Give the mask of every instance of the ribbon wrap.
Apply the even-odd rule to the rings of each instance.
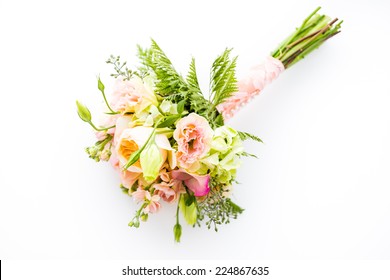
[[[227,120],[233,116],[240,108],[244,106],[263,90],[270,83],[279,76],[279,74],[285,70],[284,66],[281,61],[270,56],[269,55],[264,62],[258,65],[252,67],[247,77],[243,79],[238,82],[238,92],[235,93],[230,97],[223,103],[217,106],[218,111],[222,114],[224,120]]]

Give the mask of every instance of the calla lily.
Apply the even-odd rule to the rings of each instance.
[[[178,169],[180,170],[173,170],[171,174],[172,174],[172,178],[176,180],[183,181],[186,186],[194,193],[194,195],[198,197],[207,195],[208,194],[210,190],[209,183],[210,179],[210,175],[202,175],[202,176],[189,173],[182,169]]]

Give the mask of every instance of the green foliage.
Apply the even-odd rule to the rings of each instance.
[[[120,188],[123,193],[129,195],[130,195],[129,190],[128,188],[124,187],[124,185],[122,184],[120,184]]]
[[[182,194],[179,201],[180,209],[182,213],[184,218],[189,225],[193,225],[196,223],[197,219],[198,216],[197,211],[196,201],[194,197],[188,194]]]
[[[259,158],[255,155],[250,153],[244,152],[240,153],[240,156],[250,157]]]
[[[124,80],[130,80],[133,75],[135,74],[139,75],[137,72],[133,71],[126,66],[127,62],[123,62],[123,64],[120,60],[120,56],[114,56],[112,54],[106,62],[108,64],[112,64],[114,68],[115,71],[116,72],[110,75],[114,77],[114,78],[123,77]]]
[[[224,102],[233,93],[237,91],[237,80],[235,76],[235,70],[237,57],[230,58],[231,49],[226,49],[221,55],[217,57],[212,66],[210,77],[210,97],[207,101],[202,93],[200,88],[196,71],[195,59],[192,58],[186,80],[174,68],[171,61],[153,39],[150,48],[144,49],[138,46],[138,55],[145,70],[153,73],[157,77],[156,88],[157,94],[177,104],[184,101],[180,108],[196,113],[207,118],[213,128],[224,125],[223,119],[215,107]]]
[[[209,119],[209,120],[213,126],[213,121],[208,118],[208,114],[211,107],[212,107],[209,101],[205,99],[200,89],[196,72],[195,61],[196,60],[192,59],[187,79],[184,79],[175,69],[170,60],[153,39],[150,48],[144,49],[138,46],[138,55],[146,71],[152,72],[156,76],[157,80],[156,85],[155,84],[157,94],[177,104],[184,101],[180,107],[189,111],[190,112],[194,112]]]
[[[263,143],[263,141],[258,137],[252,134],[245,132],[238,131],[238,134],[241,140],[244,141],[249,139],[259,142]]]
[[[192,91],[196,92],[201,93],[197,76],[195,63],[195,59],[193,57],[190,64],[189,71],[187,77],[187,82],[189,86],[190,86]]]
[[[166,116],[164,120],[156,127],[158,128],[163,128],[172,126],[177,120],[181,118],[181,114],[178,114],[174,115]]]
[[[231,49],[226,49],[221,55],[217,57],[213,64],[211,69],[210,92],[210,100],[214,107],[222,103],[234,93],[238,90],[237,84],[237,80],[235,76],[235,69],[236,65],[237,57],[230,59]]]
[[[158,94],[165,97],[173,93],[181,93],[188,92],[189,86],[183,78],[175,69],[172,64],[170,60],[154,40],[152,40],[151,45],[149,49],[143,49],[138,45],[138,55],[140,59],[142,64],[149,70],[153,71],[155,73],[157,80],[156,87]]]
[[[226,198],[223,194],[223,190],[212,189],[207,198],[203,201],[198,203],[199,212],[198,217],[198,221],[203,221],[207,215],[206,227],[207,226],[209,230],[213,225],[215,231],[218,231],[218,225],[230,223],[230,219],[236,219],[244,210],[236,204],[232,202],[230,198]]]

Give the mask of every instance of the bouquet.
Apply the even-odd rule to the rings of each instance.
[[[105,122],[98,127],[93,123],[91,114],[87,107],[77,101],[78,116],[96,131],[97,142],[93,146],[86,148],[87,155],[96,161],[109,161],[119,174],[123,191],[132,197],[139,207],[128,226],[139,228],[141,221],[147,221],[149,215],[158,212],[164,203],[177,204],[176,219],[173,229],[175,241],[180,242],[182,229],[180,214],[189,225],[201,225],[203,221],[208,228],[213,228],[217,231],[219,225],[228,223],[242,213],[243,209],[231,200],[232,187],[236,180],[237,171],[244,157],[254,156],[244,150],[242,142],[248,139],[261,142],[260,138],[247,132],[239,131],[225,124],[226,120],[232,117],[238,109],[248,102],[283,71],[293,65],[328,39],[340,32],[341,22],[336,25],[337,19],[332,20],[327,16],[318,14],[318,7],[263,63],[252,68],[248,76],[238,81],[235,74],[237,57],[231,57],[231,49],[226,49],[216,58],[211,67],[209,92],[207,96],[203,95],[198,83],[195,60],[191,60],[187,76],[184,77],[177,72],[169,59],[154,40],[149,48],[138,47],[138,56],[142,65],[136,69],[129,69],[119,56],[112,56],[106,61],[113,66],[115,72],[111,76],[116,79],[114,88],[108,99],[102,79],[98,78],[98,88],[101,93],[107,108]]]

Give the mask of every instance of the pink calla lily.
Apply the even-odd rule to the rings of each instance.
[[[180,170],[173,170],[171,174],[172,174],[172,178],[176,180],[183,181],[186,186],[194,193],[194,195],[198,197],[207,195],[208,194],[210,190],[209,183],[210,179],[210,175],[197,175],[189,173],[182,169],[178,169]]]

